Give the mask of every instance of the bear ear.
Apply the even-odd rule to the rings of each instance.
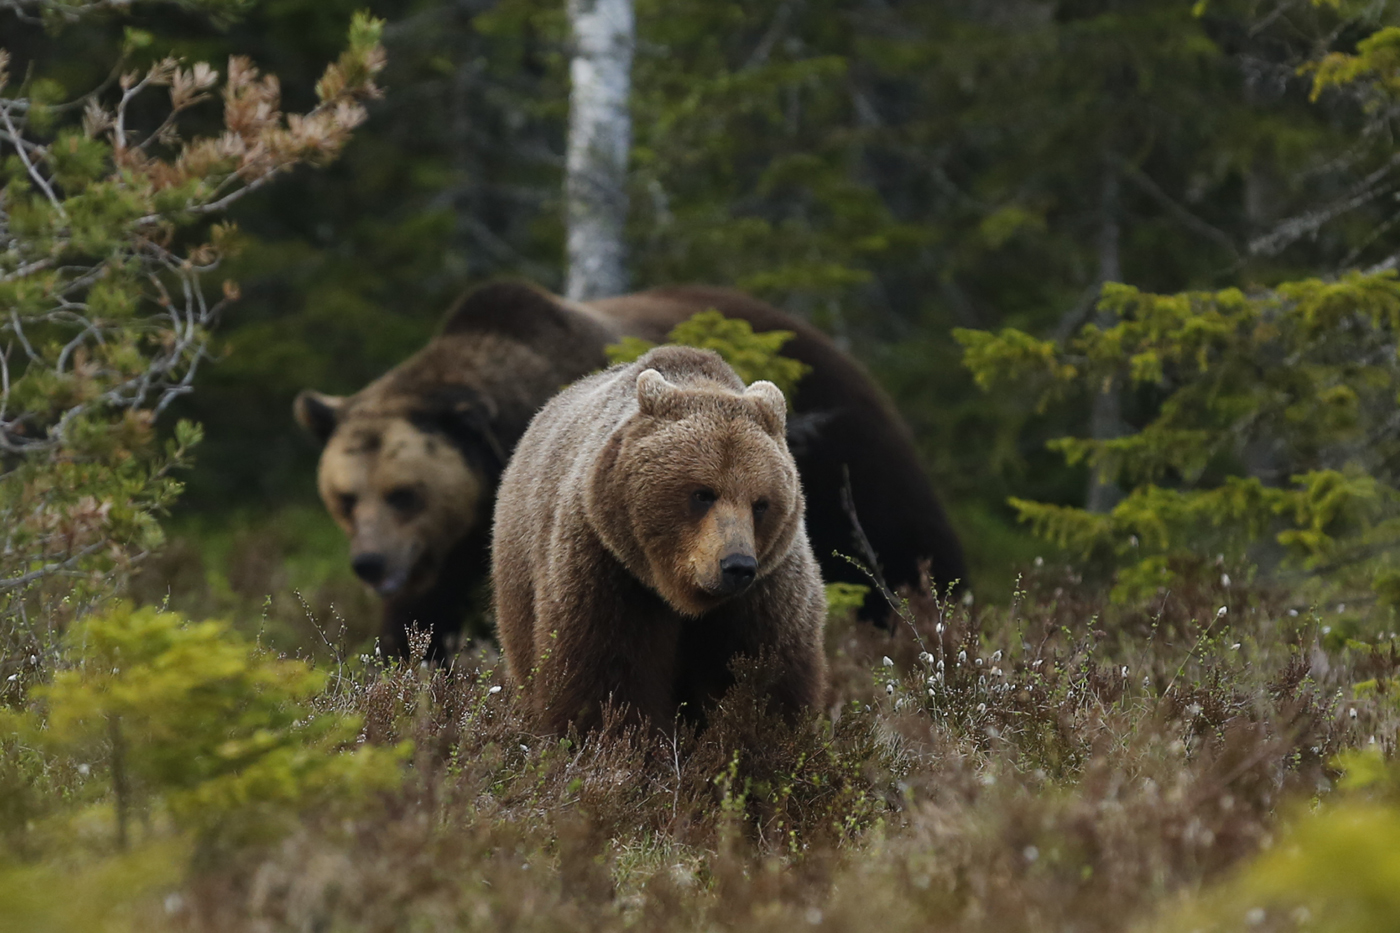
[[[784,437],[786,430],[787,403],[782,391],[772,382],[760,380],[750,385],[745,392],[745,397],[754,401],[757,405],[761,422],[769,434],[775,437]]]
[[[679,391],[677,387],[667,381],[661,373],[654,369],[647,369],[638,375],[636,385],[640,413],[647,416],[664,417],[670,409],[672,402]]]
[[[335,429],[337,421],[347,401],[344,397],[325,395],[308,389],[299,393],[294,402],[294,415],[298,423],[324,445]]]

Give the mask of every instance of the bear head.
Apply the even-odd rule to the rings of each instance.
[[[636,411],[610,439],[589,480],[586,503],[589,521],[607,548],[628,570],[683,615],[696,617],[740,593],[773,570],[787,554],[803,519],[803,500],[796,467],[785,441],[786,401],[774,384],[760,381],[745,389],[722,362],[715,378],[672,383],[657,369],[643,369],[636,378]],[[677,353],[678,347],[652,353]]]
[[[297,397],[294,410],[300,424],[325,444],[318,468],[318,490],[329,512],[350,539],[352,570],[384,599],[414,599],[436,585],[442,565],[455,545],[474,530],[485,530],[493,485],[505,456],[492,441],[489,404],[476,393],[459,388],[435,398],[391,399],[329,396],[307,390]]]
[[[522,282],[495,282],[470,291],[449,311],[439,331],[422,349],[347,399],[305,391],[295,401],[296,420],[325,445],[319,468],[319,487],[328,510],[351,538],[353,569],[385,599],[386,630],[399,624],[431,625],[436,633],[456,631],[470,602],[470,590],[486,577],[491,508],[495,489],[509,455],[536,410],[564,385],[606,364],[603,348],[615,336],[585,309]]]

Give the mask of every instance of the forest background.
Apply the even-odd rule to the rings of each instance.
[[[316,448],[293,428],[289,403],[301,388],[351,393],[422,345],[457,292],[498,275],[562,287],[567,20],[555,1],[371,4],[293,0],[202,0],[148,7],[104,0],[0,0],[11,85],[0,105],[8,145],[0,290],[9,318],[0,405],[0,533],[0,929],[148,929],[915,929],[1391,929],[1400,910],[1397,634],[1400,522],[1395,106],[1400,94],[1400,27],[1388,2],[638,2],[628,261],[633,287],[690,280],[739,286],[816,322],[867,364],[907,418],[972,557],[974,597],[954,604],[911,593],[892,632],[857,622],[839,600],[827,624],[834,701],[799,729],[766,715],[750,668],[701,734],[539,736],[484,645],[441,667],[370,654],[376,607],[349,573],[343,540],[313,496]],[[154,131],[150,158],[113,127],[128,106],[144,132],[167,124],[115,78],[117,61],[168,93],[184,138]],[[221,74],[160,64],[165,56],[218,63],[237,52],[280,77],[285,126],[272,84],[230,60],[222,119],[204,96]],[[99,85],[116,111],[67,109],[56,133],[50,104]],[[206,224],[232,189],[231,226]],[[212,359],[196,352],[216,313]]]
[[[1007,589],[1017,563],[1045,551],[1018,523],[1007,497],[1083,504],[1089,475],[1044,447],[1051,436],[1091,433],[1088,397],[1037,418],[1032,400],[981,392],[963,365],[951,329],[1015,327],[1042,337],[1066,337],[1091,318],[1101,283],[1121,280],[1155,293],[1237,285],[1250,288],[1384,262],[1391,255],[1388,135],[1369,131],[1360,93],[1333,92],[1314,102],[1300,65],[1373,32],[1386,14],[1305,3],[1031,2],[960,3],[698,2],[638,3],[629,251],[633,286],[693,281],[736,285],[817,322],[866,363],[906,416],[989,595]],[[293,429],[289,402],[300,388],[353,392],[424,343],[454,295],[493,276],[518,276],[562,288],[562,173],[567,110],[567,23],[561,3],[529,1],[368,4],[387,23],[385,93],[337,163],[247,197],[232,210],[245,248],[223,271],[241,284],[242,297],[226,314],[199,389],[172,412],[204,424],[206,436],[176,515],[177,542],[152,588],[208,574],[259,601],[279,573],[316,602],[366,603],[348,579],[342,546],[314,500],[315,446]],[[130,10],[119,22],[86,19],[55,36],[13,23],[11,53],[69,88],[92,87],[112,64],[121,25],[149,31],[153,43],[140,54],[217,61],[235,49],[281,77],[290,107],[306,103],[319,65],[336,51],[354,2],[282,0],[254,5],[231,23],[169,8]]]

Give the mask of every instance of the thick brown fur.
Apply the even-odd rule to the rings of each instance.
[[[886,396],[860,364],[817,328],[753,297],[731,289],[701,286],[666,287],[593,302],[591,309],[620,332],[660,343],[675,325],[710,307],[726,316],[746,320],[756,331],[789,330],[796,335],[782,347],[782,354],[808,364],[812,371],[799,382],[792,401],[794,416],[789,423],[789,442],[808,496],[807,527],[826,580],[870,584],[869,578],[841,554],[869,563],[871,556],[857,538],[853,512],[890,588],[920,587],[923,562],[937,591],[966,586],[969,577],[961,545],[923,469],[911,433]],[[884,615],[884,598],[872,590],[862,615],[879,618]]]
[[[506,283],[472,291],[448,317],[443,329],[424,349],[354,395],[337,398],[307,391],[297,397],[294,412],[301,425],[325,444],[317,477],[323,503],[351,540],[353,567],[382,566],[382,576],[361,574],[384,601],[383,641],[390,653],[405,653],[408,627],[432,629],[432,655],[442,657],[459,630],[473,593],[487,575],[490,516],[495,487],[512,449],[539,406],[566,383],[605,365],[603,348],[613,337],[608,329],[562,299],[533,288]]]
[[[379,588],[385,602],[384,636],[392,650],[402,650],[405,625],[432,627],[435,653],[459,628],[473,590],[488,572],[487,536],[496,481],[532,415],[563,386],[605,365],[604,347],[627,334],[660,343],[675,324],[709,307],[751,323],[756,330],[789,329],[797,334],[781,351],[814,368],[798,385],[788,426],[788,441],[808,496],[807,527],[826,580],[869,581],[837,552],[869,560],[857,540],[845,489],[890,586],[919,585],[919,562],[928,561],[932,578],[939,587],[966,578],[961,548],[924,473],[908,430],[868,374],[819,330],[754,298],[726,289],[692,287],[661,289],[583,304],[573,303],[525,283],[500,282],[474,290],[449,313],[442,331],[423,350],[351,397],[332,397],[306,391],[297,399],[296,418],[326,446],[320,465],[320,488],[327,507],[351,537],[354,560],[381,555],[389,566]],[[390,501],[424,506],[411,516]],[[397,463],[387,467],[379,458],[398,450]],[[880,598],[872,594],[869,615],[879,615]],[[396,590],[396,573],[408,576]],[[392,434],[404,443],[383,442]]]
[[[785,438],[786,402],[772,383],[744,384],[715,353],[675,347],[653,350],[639,360],[582,380],[553,399],[532,421],[502,478],[495,509],[492,573],[498,631],[511,677],[525,688],[542,725],[554,731],[595,728],[610,703],[636,719],[668,726],[677,713],[694,719],[732,683],[731,661],[740,656],[763,658],[771,699],[788,716],[822,702],[826,680],[822,638],[825,603],[821,577],[803,525],[803,492]],[[757,561],[752,575],[735,585],[724,566]]]

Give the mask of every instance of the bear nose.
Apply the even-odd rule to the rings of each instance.
[[[736,553],[725,556],[720,560],[721,580],[721,589],[727,595],[738,593],[752,584],[756,577],[758,565],[754,557],[746,554]]]
[[[383,578],[388,563],[382,554],[374,553],[368,553],[355,556],[352,560],[352,571],[365,582],[373,586],[378,584]]]

